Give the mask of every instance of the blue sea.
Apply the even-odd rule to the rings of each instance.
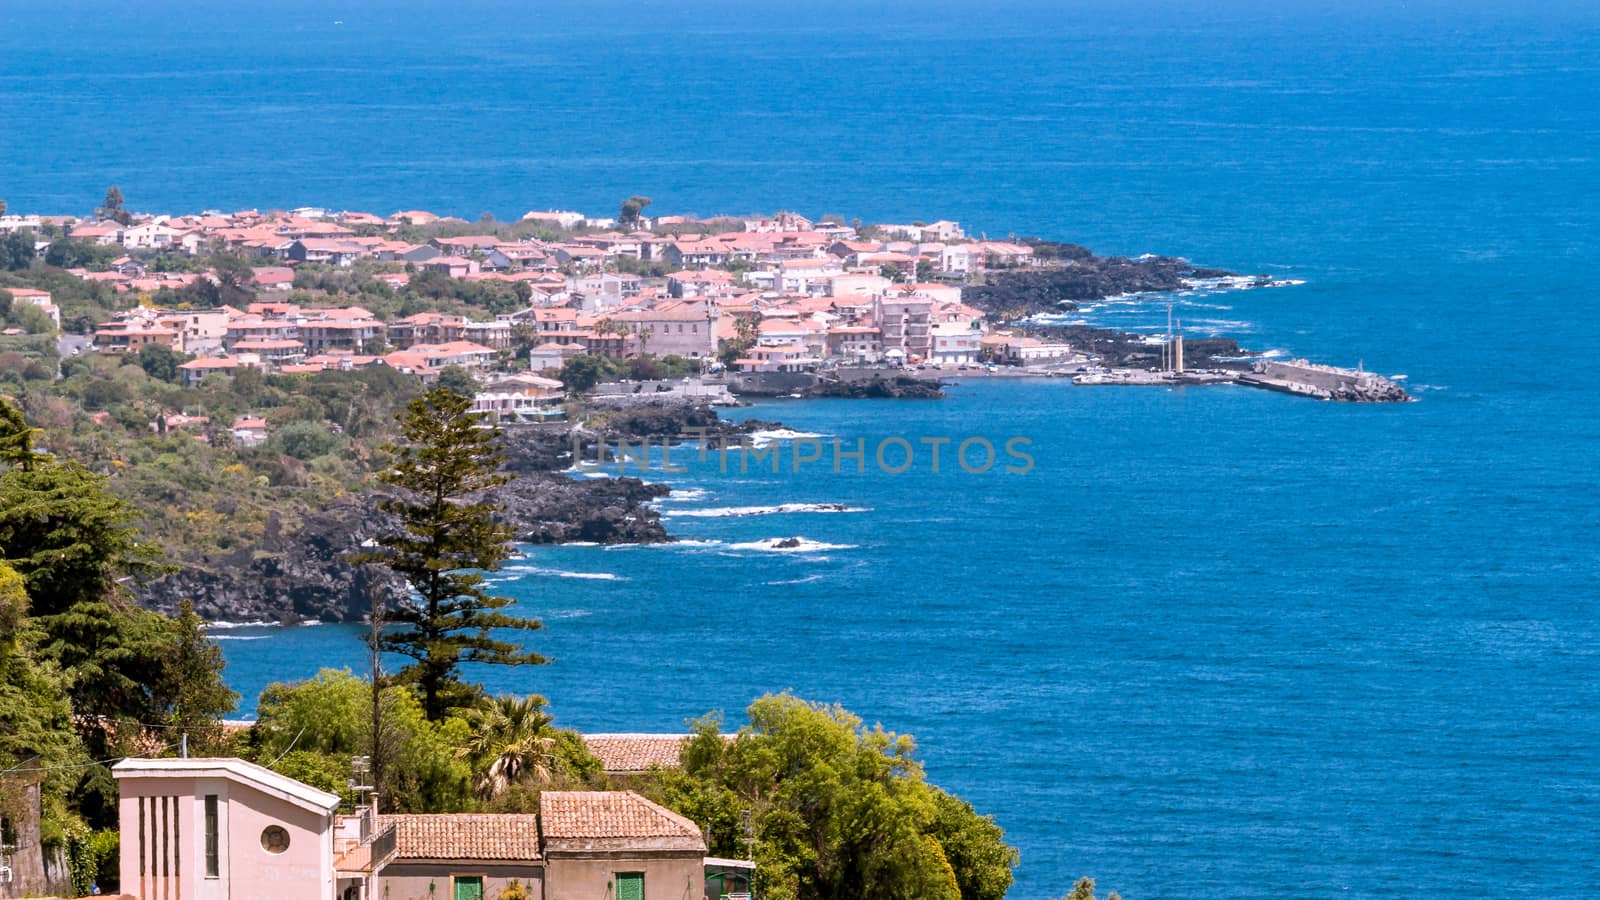
[[[1600,896],[1600,409],[1594,272],[1600,251],[1600,12],[1588,4],[1116,4],[604,2],[594,3],[16,3],[0,2],[0,194],[14,211],[85,213],[116,183],[136,210],[314,206],[501,216],[554,207],[608,213],[629,193],[654,197],[652,212],[737,213],[783,209],[884,221],[958,219],[973,233],[1045,235],[1116,253],[1160,252],[1306,283],[1295,287],[1172,298],[1191,332],[1229,334],[1251,347],[1406,376],[1418,403],[1378,407],[1331,405],[1244,389],[1077,388],[1058,382],[967,381],[939,402],[779,401],[740,411],[823,437],[825,460],[773,473],[678,452],[665,511],[677,546],[534,548],[499,575],[499,586],[548,625],[533,641],[553,666],[483,674],[493,688],[547,694],[561,723],[586,730],[683,730],[687,719],[721,709],[733,725],[754,696],[787,688],[917,736],[930,778],[993,814],[1023,854],[1013,898],[1060,896],[1083,874],[1129,898]],[[247,710],[263,684],[361,660],[351,627],[219,631]],[[1030,472],[933,470],[924,438],[1029,439]],[[831,444],[901,437],[919,451],[907,472],[832,470]],[[1166,297],[1088,309],[1085,319],[1152,331],[1164,324]],[[842,503],[854,511],[718,515],[733,508]],[[760,542],[803,537],[786,553]]]

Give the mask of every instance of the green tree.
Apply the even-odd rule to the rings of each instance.
[[[68,807],[68,794],[76,779],[71,771],[57,768],[81,761],[85,755],[72,727],[72,710],[65,693],[65,678],[56,665],[37,656],[36,645],[41,636],[28,618],[28,598],[22,576],[9,566],[0,563],[0,813],[24,798],[19,788],[33,780],[35,772],[19,773],[17,778],[4,778],[5,770],[25,768],[47,770],[39,778],[42,808],[42,836],[44,844],[58,846],[78,820]]]
[[[49,314],[39,307],[29,304],[23,304],[13,308],[11,320],[29,334],[40,335],[54,335],[57,329],[54,321]]]
[[[220,719],[237,708],[238,694],[226,685],[223,675],[226,664],[220,646],[205,634],[205,624],[186,599],[181,603],[178,616],[170,618],[146,614],[143,618],[156,631],[145,645],[153,651],[145,681],[150,699],[149,710],[160,716],[168,732],[188,736],[191,751],[204,755],[219,755],[226,746],[226,737]]]
[[[473,764],[474,788],[481,797],[492,800],[522,782],[549,783],[557,767],[557,740],[551,727],[551,717],[545,710],[547,702],[543,697],[535,695],[524,697],[501,695],[485,700],[467,715],[473,733],[464,751]]]
[[[458,365],[451,365],[443,368],[440,372],[436,383],[437,387],[448,390],[462,397],[470,399],[474,397],[478,391],[477,383],[466,369]]]
[[[252,754],[262,764],[323,789],[350,797],[351,757],[371,752],[370,683],[346,670],[323,669],[315,678],[295,683],[269,685],[258,701],[258,718],[251,730]],[[457,716],[430,723],[414,693],[404,686],[392,686],[381,690],[383,755],[388,762],[378,788],[386,808],[407,812],[449,812],[466,808],[471,802],[471,768],[459,749],[471,739],[471,725]]]
[[[27,423],[24,414],[20,408],[9,402],[0,401],[0,464],[29,472],[38,464],[48,458],[36,452],[34,448],[36,439],[41,432]]]
[[[178,620],[128,606],[119,597],[119,579],[158,572],[153,549],[137,541],[131,507],[108,492],[104,478],[74,463],[41,458],[31,448],[31,430],[17,413],[0,411],[0,456],[9,466],[0,476],[0,557],[22,576],[30,601],[30,622],[40,630],[39,655],[67,672],[67,690],[75,710],[86,724],[84,734],[92,753],[106,750],[117,720],[201,726],[233,707],[233,696],[221,683],[222,656],[201,632],[201,622],[187,610]]]
[[[339,446],[339,438],[320,422],[296,421],[286,425],[270,436],[269,446],[281,453],[299,460],[307,461],[331,452]]]
[[[17,229],[0,238],[0,269],[15,271],[27,268],[32,264],[35,258],[35,238],[33,232],[27,229]]]
[[[104,478],[72,462],[33,462],[12,466],[0,476],[0,554],[25,577],[35,616],[43,620],[48,630],[55,617],[66,615],[77,604],[105,600],[115,591],[117,577],[148,570],[151,551],[135,541],[132,509],[107,491]]]
[[[47,265],[59,268],[71,268],[83,265],[87,262],[88,256],[84,248],[75,241],[63,237],[52,240],[45,253],[44,259]]]
[[[598,357],[590,355],[581,355],[567,359],[561,368],[558,378],[569,391],[578,394],[582,394],[592,390],[604,374],[604,362]]]
[[[742,357],[756,344],[759,334],[759,322],[756,316],[735,316],[735,338],[719,340],[718,359],[726,366],[731,366]]]
[[[639,195],[634,195],[623,201],[620,207],[617,223],[619,229],[630,230],[637,229],[641,223],[643,210],[652,203],[650,198]]]
[[[150,344],[141,348],[138,354],[139,365],[150,377],[173,384],[178,381],[181,356],[170,347],[159,344]]]
[[[1071,891],[1063,900],[1095,900],[1095,879],[1087,877],[1078,880]],[[1120,900],[1120,894],[1113,892],[1108,896],[1108,900]]]
[[[130,224],[132,220],[131,214],[123,209],[124,197],[118,186],[112,185],[107,191],[102,206],[97,210],[97,214],[104,218],[112,219],[124,225]]]
[[[759,698],[748,710],[750,724],[729,741],[721,734],[715,718],[701,722],[683,754],[682,772],[663,773],[654,791],[662,802],[707,825],[713,852],[731,855],[745,852],[744,820],[754,827],[758,892],[771,900],[828,900],[861,897],[1000,900],[1009,888],[1017,856],[993,821],[926,782],[910,738],[863,726],[861,720],[838,707],[810,703],[786,694]]]
[[[515,666],[546,663],[542,656],[490,635],[493,629],[535,630],[543,626],[538,620],[505,613],[513,601],[487,592],[483,572],[494,571],[511,555],[511,529],[495,520],[496,503],[478,498],[509,479],[500,473],[499,433],[470,410],[471,400],[439,387],[411,401],[399,418],[404,445],[388,448],[396,456],[392,465],[377,477],[399,494],[382,500],[380,508],[399,519],[399,530],[378,539],[383,550],[365,555],[362,561],[382,563],[407,579],[417,596],[386,614],[394,627],[380,635],[381,647],[413,660],[398,676],[417,687],[428,720],[439,721],[450,708],[470,705],[481,689],[462,681],[459,668],[465,663]]]

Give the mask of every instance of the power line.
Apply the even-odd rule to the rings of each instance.
[[[37,767],[14,767],[0,771],[0,777],[16,773],[31,773],[57,771],[77,769],[118,762],[133,757],[127,756],[119,756],[105,759],[79,763]],[[156,749],[153,753],[160,753],[180,745],[176,742]]]
[[[285,750],[274,759],[272,765],[274,765],[278,762],[292,750],[306,729],[306,726],[303,726]]]

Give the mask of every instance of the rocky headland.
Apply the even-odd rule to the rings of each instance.
[[[992,272],[983,283],[967,285],[962,290],[962,302],[984,312],[992,322],[1011,321],[1042,313],[1056,313],[1076,308],[1076,304],[1097,301],[1123,294],[1184,290],[1199,281],[1239,276],[1226,270],[1199,267],[1179,257],[1148,256],[1135,259],[1113,256],[1100,258],[1082,246],[1030,240],[1040,258],[1057,258],[1064,264],[1051,268]]]
[[[179,570],[133,589],[140,604],[171,613],[186,599],[202,617],[212,621],[292,623],[362,621],[376,598],[391,604],[406,597],[404,581],[383,567],[353,563],[349,557],[397,524],[379,509],[376,494],[349,496],[309,514],[293,530],[270,527],[260,543],[226,554],[175,560]],[[650,502],[670,494],[670,487],[633,478],[574,478],[564,473],[575,463],[574,446],[590,461],[608,445],[682,439],[702,434],[732,438],[781,425],[770,422],[729,423],[708,406],[666,402],[619,409],[594,408],[587,422],[572,427],[511,427],[502,432],[506,471],[513,479],[493,492],[503,521],[514,529],[517,542],[533,544],[588,542],[605,544],[658,543],[672,540]]]

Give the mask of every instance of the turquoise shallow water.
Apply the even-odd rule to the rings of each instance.
[[[838,501],[866,511],[668,520],[683,546],[540,548],[507,573],[503,588],[546,619],[550,668],[485,675],[494,687],[547,693],[563,723],[589,729],[671,729],[713,707],[736,713],[758,692],[791,688],[919,736],[931,777],[994,813],[1024,853],[1014,897],[1047,897],[1088,872],[1130,897],[1583,896],[1600,893],[1600,690],[1596,686],[1600,514],[1592,262],[1600,243],[1600,24],[1590,9],[1284,12],[1268,6],[1103,8],[823,6],[755,14],[733,4],[380,6],[146,4],[125,10],[92,3],[45,8],[0,4],[0,193],[15,210],[84,211],[115,181],[135,207],[321,205],[511,215],[546,206],[604,209],[641,190],[663,211],[799,210],[887,219],[958,217],[975,231],[1042,233],[1117,252],[1180,252],[1202,262],[1306,280],[1299,287],[1187,299],[1186,321],[1257,346],[1407,375],[1421,402],[1387,409],[1331,406],[1235,388],[1159,391],[1075,388],[1057,383],[965,383],[942,403],[782,402],[749,411],[808,432],[873,442],[888,436],[1029,436],[1037,465],[1028,475],[901,474],[727,473],[699,464],[663,480],[704,493],[664,504],[669,511]],[[249,697],[268,681],[360,660],[350,628],[226,631],[231,681]],[[734,545],[796,534],[835,548],[783,555]],[[1148,328],[1163,317],[1151,306],[1092,310],[1095,319]]]

